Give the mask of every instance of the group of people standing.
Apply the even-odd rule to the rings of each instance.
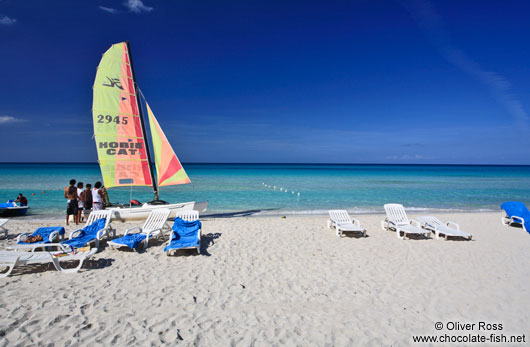
[[[64,192],[64,197],[68,200],[66,214],[66,225],[69,225],[69,216],[73,215],[74,222],[78,225],[81,222],[83,210],[101,210],[110,205],[110,203],[106,189],[99,181],[94,184],[94,189],[89,182],[85,187],[83,182],[78,182],[76,186],[76,179],[71,179],[69,186],[65,187]]]

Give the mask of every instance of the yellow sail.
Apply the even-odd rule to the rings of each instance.
[[[191,182],[189,178],[176,155],[149,106],[146,102],[148,116],[150,125],[153,147],[155,158],[155,163],[157,174],[158,185],[161,186],[186,184]]]
[[[151,173],[146,150],[146,142],[143,136],[142,122],[140,121],[136,91],[134,84],[128,47],[124,41],[113,45],[105,52],[98,67],[93,89],[93,120],[95,140],[104,184],[108,187],[121,186],[152,186]]]

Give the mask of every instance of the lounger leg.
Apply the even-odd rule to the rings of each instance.
[[[10,275],[14,268],[18,263],[19,257],[17,257],[17,259],[11,264],[7,265],[8,269],[6,273],[0,274],[0,278],[8,277]]]
[[[81,268],[83,264],[86,257],[82,258],[79,259],[79,263],[77,267],[76,268],[68,269],[63,269],[60,264],[59,258],[54,258],[54,257],[50,255],[52,258],[53,263],[57,271],[65,273],[71,273],[78,272]]]

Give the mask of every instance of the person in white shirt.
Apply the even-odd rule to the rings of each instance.
[[[95,211],[104,209],[103,208],[103,203],[102,194],[100,189],[102,185],[99,181],[95,183],[94,188],[92,191],[92,209]]]

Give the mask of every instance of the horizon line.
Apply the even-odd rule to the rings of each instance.
[[[182,162],[182,165],[337,165],[348,165],[352,166],[356,165],[361,166],[375,165],[384,166],[518,166],[525,167],[530,166],[530,164],[468,164],[446,163],[321,163],[299,163],[277,162]],[[94,164],[98,165],[98,162],[33,162],[30,161],[26,162],[0,162],[0,166],[2,164]]]

